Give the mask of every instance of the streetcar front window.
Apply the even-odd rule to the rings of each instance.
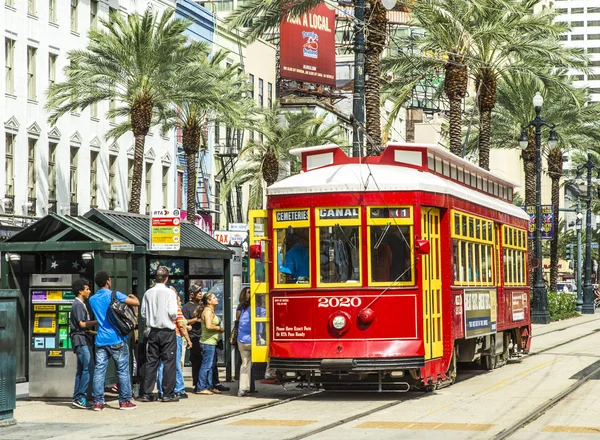
[[[388,282],[411,281],[411,273],[410,226],[401,226],[388,224],[380,226],[370,226],[371,242],[371,282]]]
[[[360,245],[359,240],[360,234],[360,230],[359,226],[341,226],[337,224],[333,226],[320,227],[319,232],[320,254],[319,258],[320,278],[320,283],[358,283],[360,280]]]
[[[277,284],[307,284],[310,282],[309,275],[309,228],[295,228],[290,227],[283,229],[276,229],[277,269]]]

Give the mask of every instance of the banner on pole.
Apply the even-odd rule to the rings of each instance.
[[[541,240],[552,240],[554,237],[554,209],[553,205],[541,205]],[[535,240],[536,215],[536,205],[526,205],[525,209],[529,217],[529,223],[528,240]]]

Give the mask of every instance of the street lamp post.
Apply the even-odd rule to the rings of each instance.
[[[587,185],[586,208],[586,237],[585,260],[585,274],[583,292],[583,299],[582,314],[595,314],[593,286],[591,278],[591,269],[592,265],[591,256],[591,237],[592,233],[591,214],[591,203],[592,197],[591,192],[592,186],[592,171],[596,170],[600,178],[600,168],[592,162],[591,154],[588,153],[588,158],[587,162],[577,169],[578,176],[585,168],[587,171]]]
[[[527,148],[528,143],[527,128],[531,127],[535,127],[536,167],[536,204],[535,227],[535,239],[534,254],[536,263],[534,273],[533,299],[531,317],[531,323],[545,324],[550,322],[550,317],[548,309],[547,291],[543,280],[542,265],[542,256],[541,233],[542,224],[541,219],[541,173],[542,169],[541,148],[541,140],[542,128],[546,127],[550,128],[550,133],[547,145],[551,148],[556,147],[557,139],[554,129],[554,125],[549,125],[542,119],[540,115],[543,103],[543,98],[538,91],[533,99],[533,103],[536,115],[534,119],[526,126],[522,126],[521,137],[519,141],[522,149]]]

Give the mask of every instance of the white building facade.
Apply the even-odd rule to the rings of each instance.
[[[78,112],[62,116],[55,125],[50,125],[45,107],[48,87],[51,83],[64,80],[63,70],[68,61],[67,54],[70,50],[87,48],[88,32],[91,26],[101,26],[99,19],[107,19],[112,9],[124,15],[150,8],[157,12],[174,6],[175,1],[109,0],[3,0],[1,19],[4,31],[4,40],[0,58],[4,64],[5,76],[0,82],[2,134],[0,142],[0,214],[6,218],[39,217],[52,212],[75,215],[84,213],[93,207],[126,211],[128,207],[129,191],[133,162],[133,137],[130,132],[116,140],[105,140],[105,133],[115,124],[104,117],[110,105],[107,101]],[[156,127],[146,138],[141,207],[142,213],[163,207],[172,207],[175,199],[174,139],[172,134],[163,138]]]

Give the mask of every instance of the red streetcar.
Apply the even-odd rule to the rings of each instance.
[[[276,183],[267,189],[267,210],[250,212],[250,240],[253,335],[253,361],[268,361],[278,372],[280,382],[297,381],[320,384],[329,389],[342,388],[384,390],[432,389],[455,382],[458,362],[476,362],[488,370],[504,365],[509,357],[529,350],[531,336],[527,255],[528,215],[512,203],[514,185],[434,145],[390,144],[378,157],[350,158],[336,144],[293,150],[302,160],[302,172]]]

